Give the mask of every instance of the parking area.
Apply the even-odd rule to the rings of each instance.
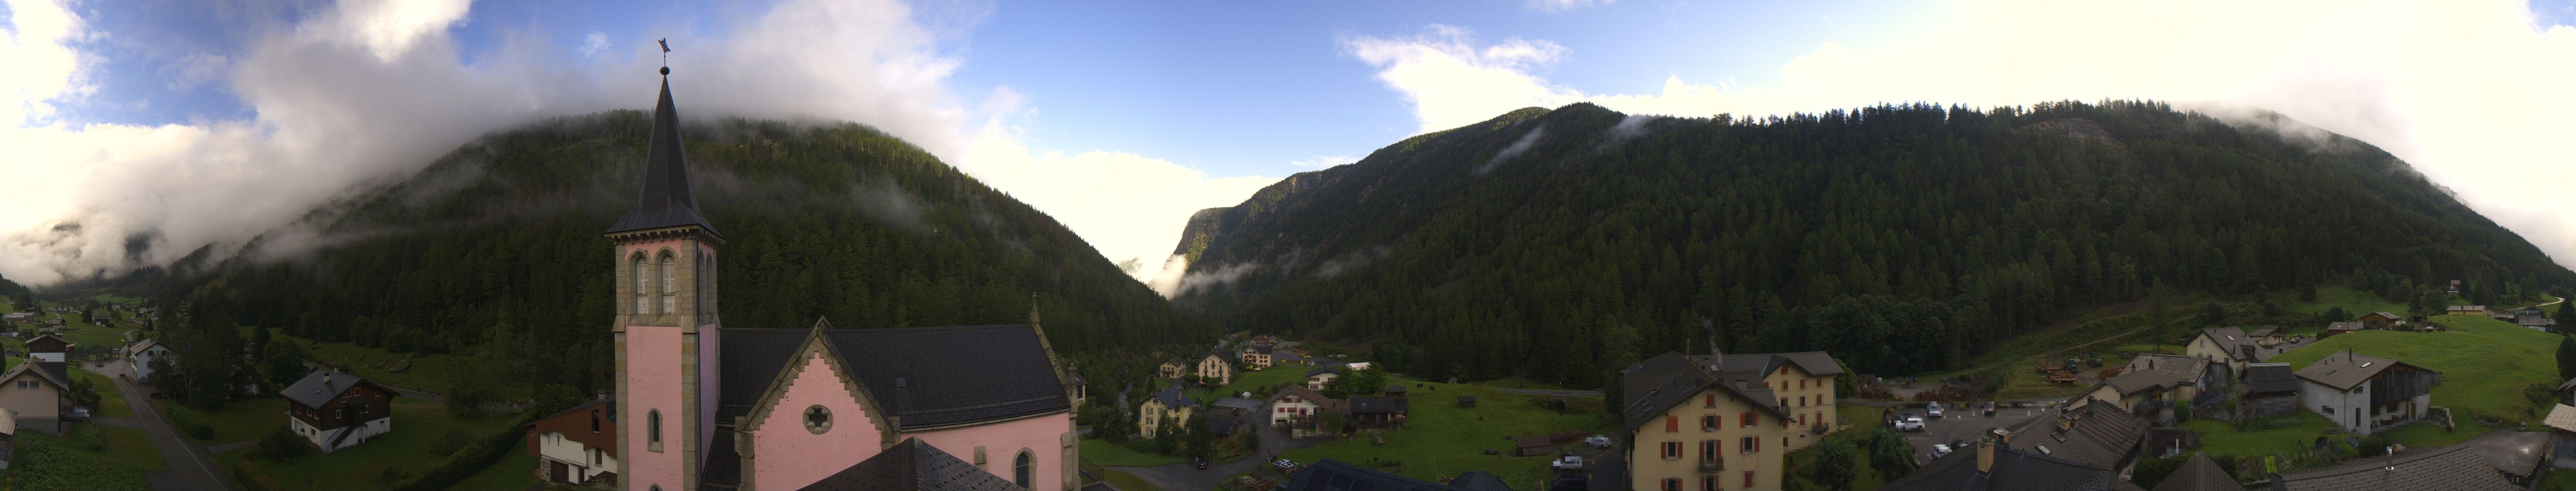
[[[1936,419],[1925,416],[1924,430],[1902,432],[1914,445],[1918,462],[1930,462],[1934,444],[1947,443],[1955,441],[1975,441],[1983,431],[1992,428],[2016,428],[2043,414],[2044,410],[2035,404],[2024,407],[2012,407],[2011,402],[2000,406],[1992,417],[1984,416],[1982,411],[1958,408],[1947,410],[1944,418]],[[1922,405],[1909,405],[1898,408],[1898,414],[1924,416],[1925,411]],[[1970,407],[1982,408],[1982,403]]]

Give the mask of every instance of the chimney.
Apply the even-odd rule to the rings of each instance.
[[[1978,473],[1982,474],[1991,473],[1996,457],[1996,447],[2005,443],[1996,436],[1991,435],[1978,445],[1976,465]]]
[[[594,391],[597,399],[605,399],[609,398],[608,390],[603,389]]]

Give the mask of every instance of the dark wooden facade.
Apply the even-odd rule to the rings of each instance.
[[[326,431],[363,423],[390,416],[390,403],[394,395],[391,391],[370,382],[361,382],[346,389],[319,407],[308,406],[301,402],[290,399],[290,415],[314,428]]]

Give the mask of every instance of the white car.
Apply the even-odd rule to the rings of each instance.
[[[1942,419],[1944,410],[1942,406],[1937,402],[1932,402],[1927,404],[1926,409],[1928,416],[1933,419]]]
[[[1916,416],[1907,416],[1897,420],[1895,424],[1895,429],[1899,431],[1924,431],[1925,425],[1923,418]]]
[[[1939,459],[1951,453],[1954,449],[1949,444],[1934,444],[1930,456],[1933,459]]]

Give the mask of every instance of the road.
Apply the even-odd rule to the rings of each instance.
[[[119,418],[118,422],[142,427],[163,456],[171,470],[148,472],[143,476],[153,491],[234,491],[232,483],[219,472],[206,448],[193,444],[181,436],[152,406],[146,390],[141,386],[130,381],[130,370],[125,364],[112,362],[92,369],[112,379],[118,393],[135,412],[135,418]]]
[[[1279,455],[1290,449],[1304,448],[1314,445],[1314,440],[1291,440],[1286,432],[1271,428],[1265,422],[1259,426],[1261,448],[1252,455],[1230,462],[1214,463],[1207,469],[1198,469],[1188,463],[1184,463],[1153,467],[1113,467],[1109,468],[1135,475],[1166,491],[1198,491],[1215,489],[1221,480],[1248,472],[1269,463],[1271,456]]]

